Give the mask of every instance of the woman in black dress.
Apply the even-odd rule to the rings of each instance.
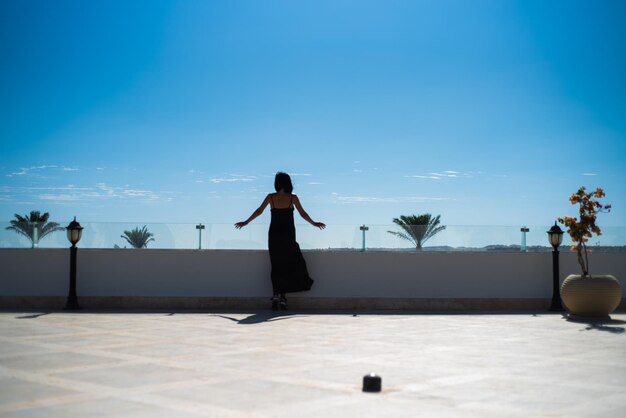
[[[303,219],[319,229],[324,229],[326,224],[313,221],[303,208],[297,196],[292,194],[293,186],[289,175],[282,172],[276,174],[274,185],[276,192],[268,195],[261,204],[246,221],[236,223],[235,228],[241,229],[261,214],[269,204],[271,208],[271,222],[269,230],[269,250],[272,269],[271,276],[273,290],[272,309],[286,309],[288,304],[284,293],[310,290],[313,281],[309,276],[306,265],[296,238],[293,212],[295,207]]]

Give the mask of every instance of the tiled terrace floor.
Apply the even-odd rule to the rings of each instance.
[[[0,312],[0,417],[8,417],[258,417],[310,417],[521,416],[626,416],[626,314],[614,315],[612,321],[601,323],[570,322],[559,315],[544,313],[462,315],[317,313],[291,312],[287,314],[257,313],[46,313]],[[383,393],[375,394],[361,393],[361,377],[372,370],[383,377]]]

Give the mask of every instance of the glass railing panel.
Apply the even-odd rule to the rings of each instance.
[[[30,248],[34,247],[39,248],[44,248],[69,247],[69,243],[67,240],[65,229],[62,230],[50,232],[44,235],[39,230],[39,228],[34,228],[23,231],[34,239],[29,239],[24,235],[12,230],[6,229],[12,226],[10,222],[2,222],[0,225],[0,248]],[[33,241],[36,243],[33,245]]]
[[[211,249],[267,249],[267,225],[256,223],[252,223],[241,229],[236,229],[233,224],[212,224],[208,244],[206,248]]]
[[[494,247],[511,247],[520,244],[521,238],[520,232],[516,227],[488,226],[446,226],[446,228],[428,239],[422,242],[422,251],[472,251],[483,250]],[[398,225],[371,225],[366,233],[367,249],[392,249],[415,250],[416,245],[413,241],[404,239],[390,232],[406,233]]]
[[[361,243],[360,232],[357,226],[351,225],[333,224],[327,225],[325,229],[321,230],[309,224],[298,224],[296,228],[297,241],[302,249],[333,250],[352,250],[360,248]]]
[[[131,244],[122,237],[126,231],[141,230],[144,226],[153,238],[147,245],[147,249],[199,249],[227,249],[266,250],[269,224],[253,223],[240,230],[235,229],[233,224],[217,224],[205,223],[201,234],[194,223],[84,222],[82,238],[78,245],[81,248],[100,249],[133,248]],[[424,243],[422,251],[521,251],[523,242],[522,226],[467,226],[450,225]],[[297,240],[303,250],[343,250],[360,251],[363,245],[363,232],[359,224],[330,224],[322,231],[306,223],[296,225]],[[414,244],[389,232],[402,232],[396,224],[369,224],[365,233],[365,246],[367,251],[414,251]],[[626,227],[604,227],[602,235],[594,237],[589,241],[589,247],[598,251],[616,251],[625,250],[626,244]],[[551,251],[546,233],[550,226],[528,226],[525,236],[526,251]],[[0,248],[32,248],[31,240],[8,229],[9,222],[0,223]],[[64,230],[51,233],[39,239],[38,248],[66,248],[70,246]],[[565,232],[561,249],[565,251],[572,245],[569,236]]]
[[[549,226],[529,226],[524,238],[522,227],[514,226],[456,226],[452,225],[441,231],[423,243],[422,251],[521,251],[524,245],[527,251],[550,251],[547,232]],[[368,231],[366,231],[366,246],[368,250],[382,249],[413,250],[416,246],[411,242],[388,232],[405,232],[396,225],[368,225]],[[626,246],[626,227],[605,227],[601,236],[592,238],[589,242],[589,247],[602,251],[614,251],[620,246]],[[572,245],[570,237],[565,233],[563,237],[563,245],[564,249]]]

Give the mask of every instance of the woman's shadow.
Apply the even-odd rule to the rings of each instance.
[[[234,318],[226,315],[214,314],[208,315],[211,316],[218,317],[222,318],[227,319],[241,325],[252,325],[261,323],[266,322],[271,322],[293,318],[298,317],[302,317],[306,315],[300,315],[288,313],[268,312],[262,312],[253,314],[241,319]]]

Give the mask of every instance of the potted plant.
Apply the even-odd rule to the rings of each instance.
[[[572,250],[577,251],[577,260],[583,270],[581,275],[570,274],[564,281],[561,287],[561,296],[563,302],[570,313],[577,316],[606,317],[618,307],[621,301],[622,293],[619,281],[613,275],[590,275],[589,270],[589,250],[586,244],[593,234],[601,235],[601,230],[596,224],[597,213],[610,211],[611,206],[602,204],[599,199],[606,197],[601,187],[592,192],[587,192],[585,187],[580,187],[578,191],[570,196],[570,203],[579,207],[579,218],[566,216],[557,220],[565,225],[573,243]]]

